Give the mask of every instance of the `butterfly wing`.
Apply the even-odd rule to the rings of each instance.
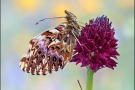
[[[75,39],[71,33],[67,31],[72,31],[67,29],[72,29],[70,28],[66,28],[68,24],[64,23],[55,28],[47,30],[31,40],[30,40],[29,44],[29,48],[27,53],[24,55],[20,61],[20,66],[23,71],[27,71],[27,72],[32,74],[35,75],[35,74],[40,75],[40,74],[45,75],[54,71],[58,71],[59,69],[63,69],[63,68],[70,59],[71,59],[75,42]]]

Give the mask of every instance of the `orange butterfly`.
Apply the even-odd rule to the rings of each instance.
[[[54,71],[58,71],[58,69],[63,69],[67,62],[72,58],[73,52],[74,47],[78,36],[79,36],[80,32],[81,29],[76,20],[76,16],[70,12],[69,12],[65,10],[66,16],[66,22],[63,23],[54,28],[50,29],[47,30],[43,32],[37,36],[30,40],[29,44],[29,48],[26,54],[21,59],[19,64],[22,70],[32,74],[33,75],[37,74],[38,75],[43,74],[41,75],[45,75],[49,73],[51,74]],[[41,21],[46,20],[44,19],[37,22],[37,24]]]

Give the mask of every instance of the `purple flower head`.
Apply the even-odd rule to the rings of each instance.
[[[117,44],[116,42],[119,41],[114,37],[115,31],[114,33],[114,28],[111,28],[111,26],[112,22],[109,22],[109,20],[106,16],[102,15],[104,16],[98,17],[95,20],[93,19],[89,21],[89,24],[86,24],[84,28],[82,29],[81,34],[78,38],[78,39],[81,44],[77,43],[74,49],[75,49],[75,52],[73,53],[77,53],[73,57],[71,61],[72,62],[76,62],[76,64],[81,63],[82,63],[81,67],[87,66],[89,65],[92,70],[96,71],[96,70],[101,68],[106,67],[113,69],[116,67],[117,62],[116,62],[112,59],[117,59],[117,57],[116,56],[120,54],[116,51],[117,47],[116,48]]]

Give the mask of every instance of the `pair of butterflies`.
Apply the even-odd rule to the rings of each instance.
[[[72,58],[73,54],[74,47],[77,40],[77,38],[80,34],[81,28],[78,24],[76,20],[76,16],[70,12],[69,12],[65,10],[66,16],[66,22],[63,23],[54,28],[50,29],[47,30],[43,32],[37,36],[30,40],[29,44],[29,48],[26,54],[21,59],[19,64],[22,70],[32,74],[33,75],[45,75],[49,73],[51,74],[52,72],[57,71],[60,69],[63,69],[64,67],[67,63]],[[37,24],[41,21],[45,20],[43,19],[36,23]]]

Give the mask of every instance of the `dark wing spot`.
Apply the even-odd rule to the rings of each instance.
[[[44,76],[47,75],[43,73],[42,75]]]
[[[21,59],[21,62],[25,62],[27,59],[28,58],[24,57]]]
[[[49,57],[48,55],[47,60],[50,60],[50,56]]]
[[[62,35],[63,34],[59,33],[59,36],[62,37]]]
[[[62,31],[62,27],[60,26],[59,26],[54,29],[57,29],[58,31]]]
[[[29,61],[29,58],[26,59]]]
[[[62,61],[63,60],[59,59],[59,66],[62,66]]]
[[[40,47],[37,45],[34,47],[37,49]]]
[[[52,32],[46,31],[44,32],[40,35],[44,35],[48,36],[52,34]]]
[[[68,52],[69,53],[67,49],[66,52]]]
[[[55,57],[53,57],[53,61],[56,61],[58,59]]]
[[[33,46],[31,47],[33,47],[35,43],[36,42],[32,39],[32,41],[31,39],[29,43]]]
[[[50,47],[52,48],[53,51],[54,49],[54,47]]]
[[[47,37],[45,38],[49,39],[50,42],[52,42],[52,41],[51,37]]]
[[[28,49],[28,53],[30,53],[30,49]]]
[[[56,47],[59,51],[60,48],[57,46]]]
[[[60,33],[59,32],[57,39],[60,40],[61,40],[61,39],[63,35]]]
[[[45,55],[42,55],[42,58],[45,58]]]
[[[42,60],[39,62],[42,63]]]
[[[61,53],[64,53],[64,50],[61,50]]]
[[[41,54],[41,51],[38,51],[38,54]]]
[[[67,42],[68,37],[67,36],[64,40],[64,42]]]

